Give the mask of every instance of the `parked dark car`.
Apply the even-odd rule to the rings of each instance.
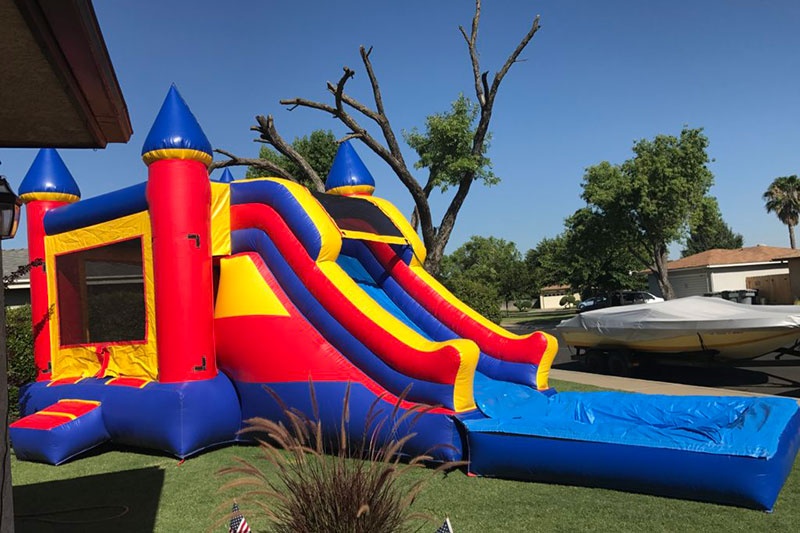
[[[665,300],[648,292],[642,291],[618,291],[612,295],[612,305],[626,305],[642,303],[651,303],[663,301]],[[615,301],[618,296],[619,298],[619,302]]]
[[[577,312],[581,312],[604,308],[610,306],[611,302],[607,296],[595,296],[586,299],[579,302],[577,306]]]
[[[663,301],[663,299],[645,291],[614,291],[605,295],[599,295],[588,298],[578,303],[577,308],[577,312],[581,312],[604,308],[614,306],[628,305],[644,303],[651,303]]]

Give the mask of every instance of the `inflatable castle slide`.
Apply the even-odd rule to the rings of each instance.
[[[26,206],[31,273],[31,298],[37,380],[21,393],[22,418],[10,425],[12,443],[18,459],[58,464],[105,442],[159,450],[183,458],[211,447],[244,439],[244,421],[255,416],[282,420],[286,406],[319,418],[328,434],[337,435],[348,393],[350,439],[358,439],[372,427],[383,441],[399,437],[389,429],[410,410],[420,410],[404,454],[434,453],[437,460],[466,459],[472,474],[598,486],[771,509],[793,465],[800,443],[800,414],[795,400],[778,398],[674,397],[621,393],[558,393],[548,386],[549,369],[557,349],[556,339],[542,332],[517,337],[468,308],[423,269],[426,251],[413,228],[392,204],[373,195],[375,182],[350,144],[342,142],[322,194],[285,179],[267,178],[234,181],[227,169],[218,182],[208,179],[213,148],[173,85],[141,150],[148,177],[143,183],[84,200],[72,176],[55,150],[41,149],[18,190]],[[383,425],[370,417],[377,412],[392,420]]]

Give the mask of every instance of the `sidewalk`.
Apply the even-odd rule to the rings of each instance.
[[[651,394],[682,395],[740,396],[766,396],[756,393],[726,389],[695,386],[612,376],[581,372],[556,369],[551,369],[549,376],[553,379],[595,386],[610,389]]]

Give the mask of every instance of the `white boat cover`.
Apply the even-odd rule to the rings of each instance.
[[[742,304],[711,297],[693,296],[661,302],[607,308],[581,313],[570,319],[562,321],[556,328],[564,332],[582,330],[602,335],[612,334],[617,337],[624,330],[628,339],[643,338],[655,338],[659,336],[658,331],[668,335],[680,331],[710,331],[715,330],[728,331],[754,329],[777,329],[800,328],[800,306],[788,305],[775,306]]]

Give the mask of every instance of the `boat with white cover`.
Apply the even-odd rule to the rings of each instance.
[[[640,353],[669,354],[703,353],[721,360],[747,360],[797,345],[800,338],[800,306],[745,305],[716,298],[693,296],[663,302],[606,308],[582,313],[560,323],[556,329],[566,345],[581,350],[597,349],[606,350],[621,349]]]

